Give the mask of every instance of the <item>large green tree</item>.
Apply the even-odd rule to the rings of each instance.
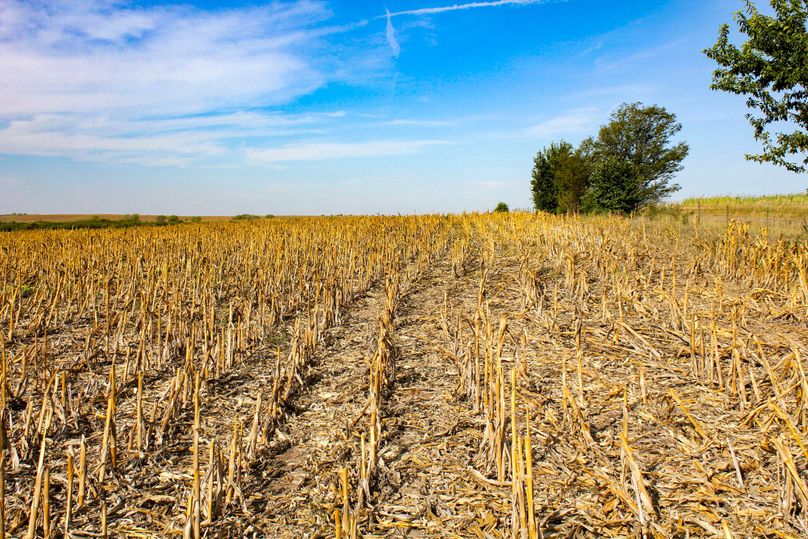
[[[632,165],[627,161],[615,156],[609,156],[594,163],[590,179],[590,184],[582,200],[582,210],[587,213],[617,213],[628,214],[634,211],[642,202],[641,187],[632,170]]]
[[[558,213],[577,213],[581,210],[582,199],[589,182],[592,169],[592,139],[588,138],[582,142],[573,152],[571,148],[559,158],[559,164],[555,171],[555,180],[557,191]]]
[[[557,157],[560,152],[564,151],[565,146],[570,145],[562,140],[559,144],[553,143],[548,147],[544,148],[537,153],[534,159],[534,166],[532,172],[531,189],[535,210],[555,213],[558,208],[558,195],[555,180],[555,169],[557,165]]]
[[[569,143],[563,140],[557,143],[552,143],[537,153],[534,162],[531,185],[534,203],[536,210],[556,213],[565,213],[576,212],[580,210],[580,201],[585,188],[589,172],[588,157],[581,148],[576,149]]]
[[[808,0],[769,0],[775,16],[762,15],[750,0],[746,2],[746,9],[733,14],[739,30],[747,39],[739,48],[729,41],[730,27],[726,23],[720,27],[718,41],[713,47],[703,52],[720,66],[714,71],[712,89],[747,96],[747,105],[753,111],[746,115],[753,128],[755,138],[762,143],[763,151],[760,155],[746,155],[747,159],[780,165],[793,172],[805,172],[808,168],[808,65],[808,31],[805,24],[808,19]]]
[[[689,147],[684,141],[672,145],[672,138],[682,129],[675,115],[656,105],[645,106],[640,102],[622,105],[612,113],[610,122],[600,128],[597,138],[591,144],[591,160],[594,168],[588,184],[586,210],[618,211],[629,213],[658,202],[680,188],[671,182],[675,174],[682,169],[681,161],[688,155]],[[626,193],[618,207],[607,201],[606,193],[613,193],[621,184]]]

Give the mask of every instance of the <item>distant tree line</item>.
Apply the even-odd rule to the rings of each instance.
[[[139,214],[126,214],[120,219],[112,219],[102,218],[96,215],[88,218],[71,221],[43,221],[45,220],[27,222],[11,221],[0,221],[0,232],[8,232],[22,230],[55,229],[89,229],[112,228],[125,228],[137,226],[154,227],[177,225],[185,223],[199,223],[203,221],[199,215],[183,219],[175,215],[157,215],[153,221],[142,221]],[[268,214],[262,217],[257,215],[247,214],[240,214],[230,218],[234,221],[261,219],[268,219],[273,218],[274,214]],[[10,214],[14,215],[26,215],[24,214]]]
[[[95,216],[85,219],[70,221],[37,221],[29,222],[7,221],[0,222],[0,232],[8,232],[21,230],[64,229],[90,229],[113,228],[127,228],[137,226],[164,226],[178,224],[184,222],[176,216],[158,216],[155,221],[142,221],[139,214],[128,214],[120,219],[108,219]]]
[[[158,215],[155,220],[157,224],[178,224],[182,221],[175,215],[166,216],[164,215]]]
[[[670,180],[682,169],[681,163],[690,150],[684,141],[671,146],[671,139],[682,129],[675,115],[656,105],[645,106],[641,103],[622,104],[614,111],[608,123],[600,128],[597,137],[585,139],[577,148],[563,140],[552,143],[538,152],[534,160],[531,185],[535,210],[556,213],[614,213],[629,214],[649,205],[657,203],[680,188]]]
[[[252,214],[239,214],[234,216],[233,216],[231,220],[236,221],[261,219],[261,216]],[[274,218],[274,214],[266,214],[263,218],[269,219]]]

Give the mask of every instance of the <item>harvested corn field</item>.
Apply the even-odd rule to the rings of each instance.
[[[0,329],[2,333],[2,537],[520,537],[804,537],[808,530],[808,247],[756,233],[733,221],[723,232],[612,217],[561,217],[514,213],[453,216],[302,218],[114,230],[28,231],[0,235]]]

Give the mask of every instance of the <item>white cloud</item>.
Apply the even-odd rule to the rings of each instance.
[[[416,126],[435,127],[450,126],[455,125],[456,121],[444,120],[435,120],[413,119],[401,118],[387,121],[385,123],[392,126]]]
[[[565,135],[595,134],[594,131],[597,128],[599,116],[595,110],[591,109],[581,109],[550,118],[532,126],[527,128],[526,132],[530,136],[545,138],[550,138]]]
[[[83,129],[69,117],[41,115],[28,120],[12,121],[8,127],[0,131],[0,151],[7,153],[22,153],[42,155],[69,155],[80,156],[87,152],[101,152],[119,151],[128,153],[147,152],[170,152],[172,148],[181,149],[179,153],[194,154],[206,154],[221,153],[221,149],[214,143],[204,141],[198,134],[186,132],[168,133],[155,133],[144,136],[127,136],[123,133],[113,134],[117,126],[113,124],[109,127],[100,124],[93,129]]]
[[[260,162],[311,161],[319,161],[345,158],[386,156],[410,154],[418,152],[437,145],[446,144],[448,141],[436,140],[383,140],[367,142],[343,143],[308,142],[285,145],[275,148],[262,149],[254,148],[247,151],[248,158]]]
[[[388,10],[387,17],[406,15],[426,15],[442,13],[446,12],[479,8],[495,7],[506,5],[525,5],[542,3],[546,3],[547,0],[497,0],[486,2],[472,2],[447,6],[428,8],[420,8],[411,10],[407,10],[391,13]]]
[[[1,118],[13,118],[22,115],[48,113],[111,111],[133,115],[170,113],[174,114],[202,112],[217,107],[238,106],[246,103],[276,104],[314,89],[326,81],[310,54],[320,36],[312,27],[328,15],[319,3],[304,1],[259,8],[206,12],[187,7],[128,8],[116,2],[60,2],[35,6],[18,0],[6,0],[0,18],[11,21],[0,28],[0,75]]]
[[[370,48],[362,43],[335,51],[328,46],[329,36],[365,25],[365,20],[345,27],[327,26],[330,13],[321,0],[298,0],[255,7],[208,11],[184,5],[138,7],[120,0],[67,0],[51,2],[0,0],[0,153],[63,156],[104,161],[118,159],[152,164],[183,163],[233,151],[235,139],[323,133],[322,126],[346,116],[344,110],[306,115],[259,112],[277,107],[333,81],[356,81],[378,70],[387,54],[381,44]]]
[[[396,36],[395,30],[392,23],[392,17],[408,15],[412,16],[431,15],[447,12],[465,10],[479,8],[486,8],[510,5],[525,5],[545,3],[552,0],[494,0],[490,1],[470,2],[445,6],[398,11],[391,13],[388,8],[384,17],[386,17],[386,39],[393,53],[394,57],[398,58],[401,52],[401,48]]]
[[[389,10],[387,10],[386,13],[387,20],[386,25],[386,37],[387,41],[391,48],[394,55],[397,59],[401,51],[401,48],[396,38],[394,28],[392,24],[392,19]]]
[[[193,162],[210,162],[214,158],[233,158],[235,150],[231,149],[231,141],[258,138],[322,135],[328,127],[345,115],[341,110],[333,113],[305,114],[298,115],[245,112],[146,119],[121,119],[108,115],[41,114],[9,122],[7,126],[0,129],[0,153],[71,157],[82,160],[127,162],[149,165],[184,165]]]
[[[662,84],[654,84],[634,83],[632,84],[622,84],[583,88],[566,96],[571,101],[576,102],[583,102],[596,100],[609,102],[610,103],[616,100],[621,100],[625,102],[629,102],[638,100],[653,99],[653,96],[658,94],[664,87]]]

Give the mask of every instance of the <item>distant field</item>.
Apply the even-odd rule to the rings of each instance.
[[[754,215],[776,214],[780,216],[799,217],[808,217],[808,194],[783,194],[752,197],[740,196],[731,196],[692,198],[686,199],[677,205],[683,209],[692,212],[700,210],[704,213],[725,213],[729,210],[731,216],[736,215],[740,216],[745,214]]]
[[[41,221],[50,222],[67,222],[88,220],[98,216],[99,219],[116,220],[122,220],[129,216],[123,214],[2,214],[0,217],[0,222],[8,222],[12,221],[17,222],[28,223]],[[226,221],[232,219],[232,216],[200,216],[202,221]],[[158,215],[147,215],[139,214],[140,221],[149,222],[153,222],[157,220]],[[191,216],[178,216],[181,220],[186,221],[191,219]]]
[[[799,236],[808,236],[808,194],[783,194],[781,195],[753,196],[728,196],[691,198],[669,205],[673,209],[680,212],[691,220],[705,226],[714,225],[724,226],[731,220],[749,223],[756,232],[764,227],[776,235]]]

